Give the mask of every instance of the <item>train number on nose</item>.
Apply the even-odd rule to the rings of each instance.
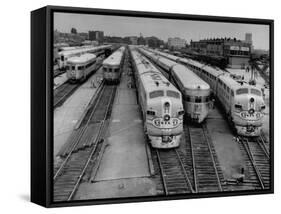
[[[242,118],[246,118],[250,119],[248,118],[252,119],[250,118],[255,119],[260,119],[261,117],[261,113],[260,112],[256,112],[252,114],[249,114],[249,113],[245,111],[246,112],[241,112],[241,114],[240,114]]]
[[[165,121],[165,120],[161,118],[157,118],[153,120],[153,125],[159,128],[162,128],[175,127],[179,125],[179,119],[175,118],[171,118],[169,121]]]

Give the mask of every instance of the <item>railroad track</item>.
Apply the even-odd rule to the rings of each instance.
[[[188,167],[192,169],[193,173],[192,177],[193,185],[195,192],[219,192],[223,191],[223,187],[222,182],[224,181],[224,177],[219,165],[216,155],[215,151],[208,135],[207,129],[206,129],[205,125],[199,125],[195,126],[184,124],[184,131],[186,144],[187,154],[186,159],[190,163]]]
[[[247,172],[245,175],[246,179],[250,180],[253,184],[254,189],[269,189],[270,187],[270,155],[264,144],[262,137],[254,138],[252,138],[238,137],[240,141],[240,148],[244,154],[244,157],[246,161],[247,165]]]
[[[61,153],[63,160],[58,167],[57,166],[54,170],[53,184],[54,182],[53,197],[54,201],[68,201],[72,199],[76,191],[86,172],[88,167],[93,161],[98,159],[99,153],[101,150],[103,140],[107,127],[107,122],[110,115],[116,90],[116,85],[110,86],[103,85],[101,91],[97,97],[97,101],[93,103],[93,107],[91,107],[83,119],[83,123],[75,133],[75,135],[71,137],[72,141],[66,149],[64,153]]]
[[[53,98],[54,96],[53,103],[53,107],[55,108],[63,104],[63,103],[79,86],[79,84],[72,84],[68,82],[66,82],[54,90],[54,93]]]
[[[54,78],[66,72],[67,71],[63,70],[55,69],[54,72],[53,76]]]
[[[161,177],[163,184],[164,194],[166,195],[179,194],[190,193],[194,193],[191,183],[188,177],[188,174],[184,166],[183,161],[178,152],[177,149],[162,150],[156,149],[157,160],[158,160],[160,171]]]

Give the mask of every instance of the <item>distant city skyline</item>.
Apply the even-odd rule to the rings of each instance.
[[[118,36],[122,37],[129,36],[140,36],[140,34],[145,37],[155,36],[167,42],[169,37],[179,37],[185,39],[189,44],[190,40],[197,41],[201,39],[227,37],[236,38],[240,40],[245,40],[245,33],[252,33],[253,45],[255,49],[260,49],[269,50],[269,25],[245,24],[214,22],[181,20],[149,18],[129,17],[116,16],[98,15],[73,14],[69,13],[54,13],[54,30],[57,30],[61,32],[69,33],[72,27],[76,28],[78,32],[86,32],[94,30],[104,31],[104,36]]]

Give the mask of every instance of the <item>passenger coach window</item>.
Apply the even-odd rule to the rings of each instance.
[[[258,95],[256,96],[261,96],[261,92],[259,90],[255,89],[251,89],[251,94]]]
[[[75,70],[75,66],[72,66],[72,70]]]
[[[156,91],[150,92],[149,96],[151,99],[154,98],[164,96],[164,92],[161,90]]]
[[[248,94],[248,88],[241,88],[237,90],[236,93],[238,95],[244,94]]]
[[[83,70],[83,66],[78,66],[78,70]]]
[[[180,98],[180,94],[179,93],[174,91],[168,90],[167,92],[167,96],[175,98]]]

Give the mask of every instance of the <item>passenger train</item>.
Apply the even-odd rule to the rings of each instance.
[[[124,59],[125,47],[120,47],[120,48],[103,61],[102,65],[103,69],[103,76],[106,84],[107,83],[119,83],[120,81]]]
[[[93,47],[95,46],[89,47],[90,46],[85,47],[81,46],[81,48],[74,48],[76,49],[62,51],[58,53],[59,58],[58,59],[59,70],[64,70],[67,63],[67,60],[72,57],[81,55],[87,53],[95,54],[97,56],[101,56],[99,55],[105,54],[106,50],[107,49],[111,48],[111,45],[101,45],[103,46],[99,46]]]
[[[134,47],[130,46],[130,51],[136,84],[138,91],[138,99],[142,112],[144,123],[144,130],[150,141],[153,148],[173,148],[179,146],[183,130],[183,117],[184,113],[181,94],[162,74],[156,67],[137,51]]]
[[[96,55],[88,53],[86,53],[79,56],[75,56],[70,58],[67,60],[66,73],[67,77],[70,82],[76,82],[80,81],[81,82],[85,80],[90,75],[92,71],[96,69],[98,65],[96,64],[99,64],[95,62],[97,61]]]
[[[203,122],[207,116],[209,111],[210,101],[210,88],[209,84],[196,75],[195,73],[185,66],[176,62],[143,49],[144,48],[139,48],[139,51],[156,64],[166,71],[170,76],[169,80],[173,82],[176,87],[180,90],[182,94],[185,113],[186,116],[194,122],[199,123]]]
[[[264,101],[261,90],[257,87],[244,82],[239,82],[231,78],[230,74],[219,69],[216,69],[212,67],[198,62],[190,59],[177,57],[165,53],[159,52],[164,56],[171,59],[182,63],[186,65],[200,76],[204,80],[211,86],[212,92],[217,98],[222,105],[229,120],[239,135],[251,137],[258,136],[260,135],[262,129],[263,121],[264,111],[266,107]]]

